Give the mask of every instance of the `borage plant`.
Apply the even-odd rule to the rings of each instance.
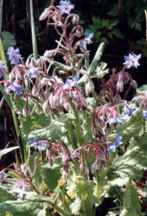
[[[12,47],[8,48],[8,55],[11,67],[11,72],[7,74],[5,65],[1,64],[0,73],[4,78],[1,82],[1,89],[7,102],[12,108],[18,136],[20,153],[14,163],[0,172],[0,208],[1,216],[11,215],[46,216],[52,215],[67,216],[75,215],[86,216],[94,216],[106,199],[111,199],[112,208],[106,209],[106,215],[137,216],[142,215],[140,199],[144,201],[145,197],[138,183],[147,164],[146,152],[147,126],[147,92],[139,89],[136,96],[129,102],[125,99],[132,88],[136,90],[137,86],[128,71],[131,67],[138,68],[141,56],[132,53],[125,57],[125,61],[122,68],[119,72],[114,71],[107,79],[103,78],[109,73],[106,63],[100,61],[104,46],[103,42],[99,47],[92,61],[90,63],[88,45],[92,43],[93,34],[83,29],[80,23],[78,14],[71,13],[75,6],[67,0],[61,0],[58,6],[50,6],[44,10],[40,17],[40,21],[46,20],[48,26],[53,26],[57,34],[56,47],[51,50],[46,50],[42,56],[31,55],[24,62],[19,50]],[[16,150],[18,146],[0,151],[0,157],[12,150]]]

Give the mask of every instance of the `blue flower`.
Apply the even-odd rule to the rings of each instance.
[[[11,64],[13,65],[17,65],[21,63],[22,61],[22,57],[20,53],[20,51],[17,47],[17,49],[12,48],[14,47],[9,47],[7,53]]]
[[[6,89],[6,91],[8,94],[12,92],[16,94],[16,96],[19,96],[23,94],[24,93],[24,89],[22,85],[19,84],[15,81],[11,83]]]
[[[117,147],[121,145],[122,143],[123,145],[122,137],[122,135],[121,137],[118,133],[115,138],[113,143],[110,145],[108,151],[109,149],[109,152],[115,151]]]
[[[66,15],[70,14],[71,10],[74,9],[74,5],[72,4],[71,3],[69,0],[60,0],[59,5],[57,6],[59,9],[62,15],[63,14],[68,14]]]
[[[133,53],[129,53],[129,55],[128,56],[124,56],[124,60],[125,60],[123,64],[127,69],[129,69],[133,67],[136,68],[139,66],[140,66],[139,59],[140,61],[141,55],[142,54],[137,55]]]
[[[47,140],[43,139],[35,138],[33,138],[29,140],[30,147],[33,147],[34,149],[39,151],[40,152],[47,150],[47,149],[49,146],[49,144]]]
[[[118,116],[110,118],[109,118],[107,122],[108,122],[109,125],[115,124],[119,124],[123,122],[122,121],[120,117]]]
[[[27,75],[30,79],[35,78],[38,76],[39,72],[38,68],[34,67],[32,67],[28,69],[26,75],[27,73]]]
[[[4,63],[0,63],[0,79],[3,78],[4,74],[6,70],[6,65]]]
[[[86,30],[84,36],[85,34],[85,39],[87,40],[88,44],[91,43],[92,43],[92,39],[94,35],[94,33],[89,31],[90,30]]]
[[[80,48],[86,50],[87,50],[87,45],[91,44],[92,43],[92,39],[94,34],[92,32],[86,31],[85,34],[84,40],[83,38],[80,42]]]
[[[79,75],[76,75],[72,77],[67,79],[64,84],[64,88],[70,88],[76,86],[79,79]]]
[[[128,104],[126,103],[124,107],[124,109],[120,116],[120,117],[122,121],[126,121],[130,120],[130,119],[134,113],[138,111],[138,107],[134,104]]]
[[[144,110],[143,113],[144,120],[146,120],[147,122],[147,110]]]
[[[137,109],[136,106],[132,104],[133,105],[126,105],[124,108],[124,114],[129,115],[127,116],[131,116]]]

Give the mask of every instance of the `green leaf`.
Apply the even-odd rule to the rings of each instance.
[[[116,185],[121,186],[125,185],[131,180],[136,180],[141,178],[143,173],[147,166],[147,147],[146,142],[147,138],[147,134],[145,134],[137,139],[135,138],[130,141],[131,142],[124,155],[117,157],[113,160],[112,165],[113,180],[111,181],[111,185]]]
[[[1,202],[9,200],[14,200],[14,196],[13,198],[12,194],[8,193],[6,190],[5,188],[4,190],[4,188],[0,186],[0,202]]]
[[[42,204],[38,202],[34,202],[22,200],[17,200],[13,201],[8,201],[0,202],[0,216],[6,216],[6,213],[10,212],[11,213],[15,216],[36,216],[36,213],[42,208]]]
[[[47,186],[47,188],[51,191],[53,191],[56,187],[61,176],[60,171],[60,166],[57,165],[56,167],[55,165],[50,168],[46,168],[46,166],[37,167],[37,170],[33,179],[33,183],[34,182],[36,186],[37,184],[39,189],[39,186],[41,190]]]
[[[15,46],[16,44],[15,38],[14,35],[7,31],[3,31],[2,33],[3,43],[5,50],[7,51],[8,48],[12,46]]]
[[[73,192],[77,194],[78,199],[74,200],[70,207],[72,211],[74,211],[73,209],[74,205],[77,209],[75,209],[75,211],[79,211],[80,206],[81,207],[80,211],[84,213],[83,215],[87,216],[88,215],[95,215],[94,212],[94,208],[93,208],[95,201],[95,197],[93,191],[94,193],[94,182],[88,180],[82,176],[72,176],[72,177],[68,184],[69,190],[71,189],[69,188],[73,189]]]
[[[66,131],[63,119],[60,119],[56,120],[52,120],[50,124],[48,124],[50,125],[41,129],[34,130],[31,132],[30,133],[28,138],[30,139],[33,138],[37,137],[50,139],[53,140],[60,140],[65,138]]]
[[[43,208],[45,209],[40,210],[37,215],[38,216],[47,216],[46,208]]]
[[[71,203],[69,207],[70,207],[72,215],[79,215],[81,206],[81,201],[79,197],[75,197],[77,198],[74,200],[75,201]]]
[[[141,207],[140,202],[137,191],[136,190],[133,185],[129,183],[127,187],[125,194],[124,192],[123,203],[123,207],[121,211],[120,216],[139,216],[143,215],[141,213]]]
[[[136,137],[140,136],[143,132],[144,128],[144,121],[143,117],[142,112],[138,112],[136,113],[132,116],[130,120],[122,124],[118,129],[118,133],[123,136],[123,137],[126,142],[132,137]],[[138,123],[139,121],[139,125]]]
[[[145,84],[143,85],[136,90],[140,91],[147,91],[147,85]]]
[[[101,43],[98,48],[94,57],[90,65],[88,70],[88,74],[90,74],[94,73],[98,65],[100,60],[103,53],[104,48],[105,44],[103,43]]]
[[[21,132],[24,139],[27,140],[28,136],[28,134],[34,131],[35,133],[35,129],[37,131],[46,126],[49,125],[49,119],[43,114],[32,113],[34,114],[32,116],[28,116],[24,118],[21,119]]]

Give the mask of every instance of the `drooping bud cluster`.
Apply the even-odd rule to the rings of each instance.
[[[117,123],[117,118],[119,114],[118,113],[117,108],[116,106],[112,106],[107,104],[105,105],[103,105],[96,108],[93,114],[93,129],[95,132],[96,134],[96,130],[97,132],[98,128],[103,129],[103,133],[104,132],[108,125],[109,123],[109,125]]]
[[[79,109],[83,109],[86,105],[85,99],[83,94],[82,93],[81,89],[78,87],[67,87],[67,85],[61,84],[57,84],[57,85],[53,87],[53,91],[50,93],[48,98],[44,105],[47,106],[48,106],[49,109],[54,110],[68,110],[71,102]]]

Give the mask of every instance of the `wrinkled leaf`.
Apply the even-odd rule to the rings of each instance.
[[[17,45],[16,44],[16,43],[14,35],[7,31],[3,31],[2,34],[3,40],[3,44],[6,51],[9,47]]]

